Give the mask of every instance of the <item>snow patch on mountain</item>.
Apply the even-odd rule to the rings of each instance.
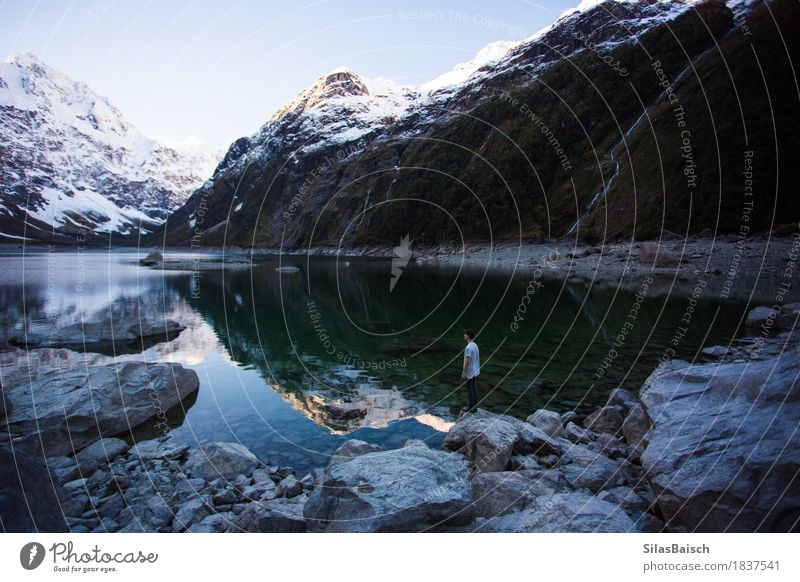
[[[14,53],[0,65],[0,174],[2,178],[0,190],[7,211],[23,229],[48,225],[54,231],[79,228],[92,232],[129,234],[150,231],[186,200],[193,190],[212,174],[220,156],[196,141],[165,145],[144,135],[123,117],[118,109],[83,83],[75,81],[28,53]]]

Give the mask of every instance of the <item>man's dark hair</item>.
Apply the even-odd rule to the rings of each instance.
[[[475,334],[474,330],[468,328],[463,331],[463,333],[467,335],[470,339],[470,340],[474,339],[475,335]]]

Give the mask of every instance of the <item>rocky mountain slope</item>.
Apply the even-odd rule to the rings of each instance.
[[[722,0],[588,1],[521,43],[496,43],[433,82],[417,87],[401,87],[386,81],[370,81],[345,68],[327,74],[270,119],[257,133],[234,142],[214,175],[149,239],[153,244],[300,248],[325,246],[359,248],[396,245],[405,235],[420,244],[579,237],[587,241],[656,238],[665,230],[681,234],[739,233],[744,213],[751,233],[800,219],[800,208],[792,190],[800,170],[789,161],[798,149],[797,90],[792,62],[800,56],[798,4],[790,0]],[[750,178],[742,174],[748,163],[757,167]]]
[[[15,54],[0,65],[0,241],[36,240],[68,243],[84,238],[90,241],[106,240],[109,234],[128,235],[152,231],[212,173],[219,156],[201,145],[171,147],[148,138],[131,125],[108,100],[94,93],[84,84],[71,80],[30,54]]]

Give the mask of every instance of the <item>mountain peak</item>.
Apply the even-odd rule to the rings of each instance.
[[[17,64],[23,66],[29,66],[33,64],[37,64],[42,66],[46,66],[36,55],[30,52],[11,52],[4,62],[11,64]]]
[[[289,112],[295,112],[300,113],[319,106],[333,99],[348,97],[370,96],[370,92],[365,82],[357,73],[346,67],[339,67],[319,77],[314,84],[300,92],[294,100],[276,113],[273,119],[281,116]]]

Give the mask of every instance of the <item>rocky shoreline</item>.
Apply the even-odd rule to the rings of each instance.
[[[462,415],[449,431],[442,450],[433,450],[421,441],[408,441],[403,448],[388,450],[357,440],[346,441],[333,455],[328,466],[306,474],[259,459],[239,443],[212,442],[193,449],[166,436],[131,445],[112,435],[114,428],[86,437],[76,456],[67,456],[58,438],[26,438],[0,444],[0,462],[15,464],[29,488],[24,490],[10,471],[3,471],[0,489],[6,531],[139,532],[385,532],[396,531],[525,532],[575,531],[580,532],[794,531],[800,519],[800,388],[800,342],[787,332],[766,339],[706,350],[707,363],[663,362],[651,375],[637,395],[623,389],[613,390],[606,404],[585,417],[538,409],[525,420],[483,411]],[[22,431],[18,394],[11,391],[2,430]],[[48,443],[46,464],[36,459],[37,442]],[[193,371],[181,383],[191,389]],[[37,498],[27,510],[26,495]]]

